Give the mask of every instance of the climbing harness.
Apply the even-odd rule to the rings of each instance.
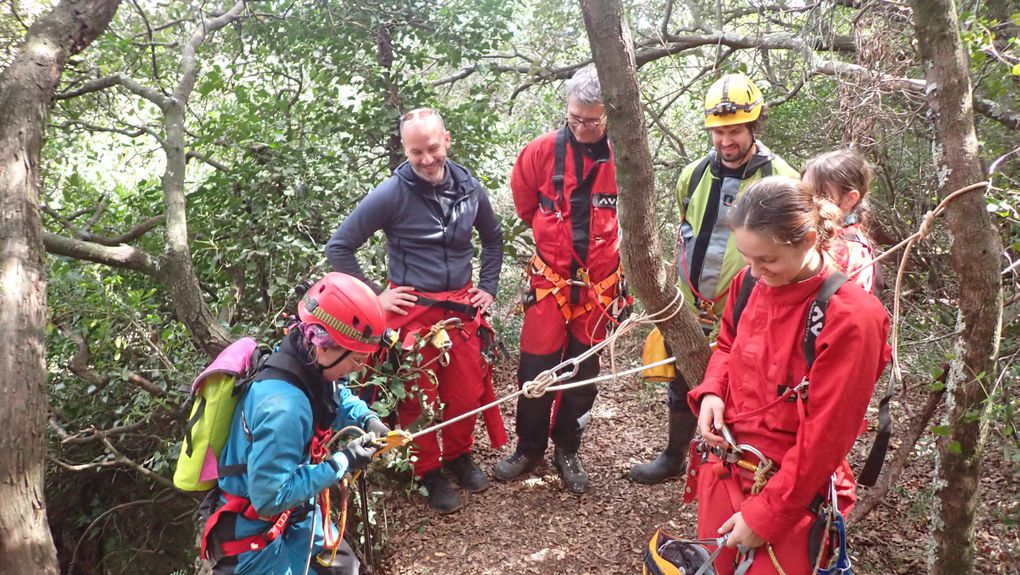
[[[808,538],[808,557],[815,557],[812,575],[852,575],[850,558],[847,551],[845,520],[838,508],[835,475],[831,475],[825,498],[819,495],[810,507],[816,518]],[[726,443],[725,447],[710,446],[703,437],[696,437],[691,443],[691,462],[701,460],[699,465],[689,465],[687,485],[683,499],[687,503],[694,499],[694,488],[699,467],[707,462],[710,455],[714,456],[726,467],[734,466],[753,474],[753,483],[750,494],[759,495],[778,469],[773,461],[751,445],[738,443],[727,426],[723,425],[719,432]],[[766,543],[765,547],[774,566],[780,575],[786,575],[770,543]],[[742,496],[737,481],[725,483],[736,506]],[[739,473],[731,473],[728,477],[739,478]]]
[[[529,263],[529,271],[531,275],[542,277],[551,283],[553,287],[537,287],[526,292],[522,299],[521,310],[525,309],[551,295],[555,298],[564,320],[568,322],[590,312],[597,307],[606,310],[609,315],[614,318],[618,317],[625,307],[629,306],[632,302],[622,289],[613,290],[623,281],[622,266],[618,266],[614,272],[599,282],[592,283],[588,270],[584,268],[578,268],[576,279],[564,279],[536,254]],[[571,304],[569,292],[571,287],[583,288],[591,291],[593,298],[585,303],[575,305]],[[613,296],[614,291],[618,294]]]

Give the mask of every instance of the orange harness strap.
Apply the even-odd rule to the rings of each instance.
[[[553,284],[553,288],[535,288],[535,303],[550,295],[554,296],[564,318],[568,322],[591,311],[595,308],[591,301],[587,301],[582,305],[574,306],[570,304],[567,287],[575,286],[586,287],[592,291],[601,306],[605,308],[612,304],[616,297],[605,294],[619,283],[622,275],[622,267],[618,267],[615,272],[599,282],[592,284],[586,269],[582,269],[578,271],[579,280],[566,280],[554,271],[536,253],[530,263],[531,274],[540,276]]]

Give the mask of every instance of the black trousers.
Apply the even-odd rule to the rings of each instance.
[[[597,387],[592,384],[563,391],[551,433],[554,444],[564,452],[576,453],[580,446],[581,438],[589,420],[591,410],[598,392]],[[520,396],[517,403],[516,426],[518,437],[518,452],[536,455],[543,453],[547,447],[555,392],[550,392],[537,399]],[[526,382],[532,380],[542,372],[553,367],[565,359],[577,357],[591,347],[570,336],[565,350],[550,354],[540,355],[521,352],[517,383],[521,386]],[[571,381],[589,379],[597,376],[599,371],[599,357],[592,356],[581,363],[577,372]]]

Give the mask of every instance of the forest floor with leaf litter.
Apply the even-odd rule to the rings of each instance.
[[[626,478],[632,464],[649,460],[665,444],[664,390],[651,390],[635,376],[603,382],[579,453],[591,477],[591,490],[579,497],[564,491],[548,450],[544,464],[517,480],[503,483],[494,480],[486,492],[469,495],[465,508],[447,517],[430,510],[421,496],[391,482],[381,482],[385,503],[381,510],[388,534],[380,573],[390,575],[535,573],[576,575],[640,573],[642,557],[651,534],[660,526],[679,536],[696,536],[696,507],[682,503],[683,478],[655,486],[636,485]],[[934,472],[934,436],[928,432],[915,447],[911,462],[883,502],[848,533],[856,575],[925,573],[929,542],[929,510]],[[1014,517],[1020,496],[1020,482],[994,439],[986,449],[976,541],[979,573],[1020,574],[1020,531],[1003,519],[1011,509]],[[491,479],[492,466],[512,450],[516,440],[513,430],[515,400],[501,405],[511,443],[499,450],[492,449],[481,425],[476,431],[475,460]],[[496,389],[499,398],[516,391],[515,356],[497,366]],[[870,432],[858,440],[850,460],[858,472],[874,437]],[[617,355],[621,371],[639,352],[640,342],[627,340]],[[894,424],[897,430],[906,427],[905,412],[894,404]],[[911,401],[917,411],[926,398],[919,392]],[[889,459],[900,444],[894,430]],[[875,421],[875,399],[869,412],[869,421]],[[603,355],[603,373],[608,373],[608,355]],[[861,498],[868,488],[858,488]]]

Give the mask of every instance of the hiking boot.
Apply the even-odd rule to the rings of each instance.
[[[587,491],[589,484],[589,476],[583,467],[576,453],[566,453],[557,447],[554,451],[553,462],[559,470],[564,486],[571,492],[575,494],[582,494]]]
[[[630,479],[635,482],[650,485],[657,484],[672,478],[679,477],[684,474],[688,443],[693,434],[697,421],[691,412],[684,411],[669,412],[667,447],[651,461],[646,463],[636,464],[630,470]]]
[[[450,472],[456,482],[463,488],[472,493],[478,493],[488,489],[490,485],[489,481],[483,471],[473,462],[469,451],[451,461],[444,463],[444,467]]]
[[[453,490],[448,481],[442,473],[439,469],[426,473],[422,480],[428,494],[428,506],[441,514],[447,514],[455,512],[463,507],[464,503],[460,496]]]
[[[496,479],[502,481],[507,481],[515,478],[534,468],[542,459],[542,454],[528,454],[516,451],[499,462],[494,466],[493,473]]]

